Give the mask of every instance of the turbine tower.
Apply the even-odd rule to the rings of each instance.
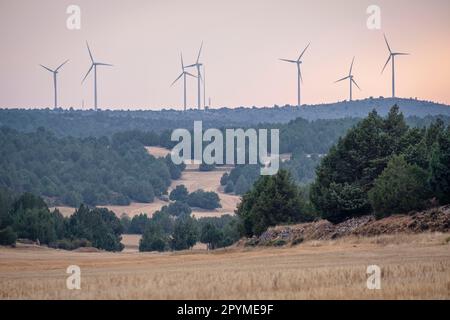
[[[186,76],[188,75],[193,77],[195,78],[197,77],[193,75],[185,70],[182,53],[181,54],[181,63],[182,73],[175,79],[171,85],[172,86],[182,77],[183,77],[184,87],[184,110],[185,112],[187,107],[186,92]]]
[[[88,71],[82,81],[82,84],[88,76],[91,71],[94,70],[94,101],[95,111],[97,111],[97,106],[98,108],[97,101],[97,66],[110,66],[112,67],[114,65],[104,63],[96,62],[95,61],[91,52],[91,51],[87,41],[86,43],[87,47],[91,61],[91,65]]]
[[[298,97],[298,107],[302,106],[301,105],[301,91],[300,86],[302,81],[303,83],[300,66],[302,63],[301,59],[306,51],[310,45],[310,42],[300,55],[298,59],[296,60],[283,59],[279,59],[279,60],[290,63],[293,63],[297,65],[297,75],[298,85],[297,89]]]
[[[203,104],[205,110],[206,108],[206,72],[205,65],[203,65]]]
[[[386,35],[384,35],[384,37],[387,47],[389,51],[389,56],[387,61],[382,70],[382,74],[383,73],[386,67],[391,60],[392,58],[392,97],[395,98],[395,56],[409,55],[409,53],[405,53],[395,52],[392,51],[390,46],[386,37]]]
[[[188,65],[186,68],[195,67],[197,68],[198,89],[198,108],[200,111],[201,107],[201,83],[202,79],[201,72],[201,68],[203,64],[199,62],[203,45],[203,41],[202,41],[198,54],[198,56],[195,64]]]
[[[354,56],[353,58],[350,69],[348,76],[345,77],[336,81],[335,83],[337,83],[343,81],[347,79],[349,79],[350,91],[350,96],[349,101],[352,101],[352,85],[355,84],[361,91],[361,89],[358,85],[354,79],[354,77],[352,74],[352,70],[355,58]]]
[[[66,64],[69,60],[67,60],[64,62],[54,70],[51,69],[41,64],[40,66],[53,74],[54,92],[54,108],[56,108],[58,107],[57,96],[58,98],[57,91],[57,75],[61,67]]]

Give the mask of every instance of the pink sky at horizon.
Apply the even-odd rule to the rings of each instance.
[[[58,0],[0,0],[0,31],[2,40],[0,66],[0,107],[53,107],[53,90],[52,75],[40,67],[39,64],[55,67],[67,59],[71,61],[61,69],[58,81],[60,106],[80,109],[84,99],[85,109],[93,107],[93,75],[80,84],[90,65],[85,40],[89,42],[95,58],[99,61],[114,64],[113,68],[98,68],[99,107],[103,109],[155,109],[169,108],[182,109],[182,82],[169,86],[180,73],[180,51],[183,51],[185,64],[193,63],[202,39],[204,43],[202,59],[206,67],[206,98],[211,97],[213,107],[265,106],[295,104],[297,100],[296,66],[281,62],[279,58],[295,59],[310,41],[311,46],[303,58],[302,102],[306,104],[329,103],[348,99],[348,82],[333,83],[347,74],[351,61],[355,55],[354,76],[363,91],[354,88],[354,99],[391,95],[391,71],[388,67],[382,76],[381,70],[389,54],[383,39],[385,32],[394,51],[408,52],[412,55],[396,59],[396,89],[398,97],[410,97],[450,104],[450,0],[317,0],[313,1],[295,0],[193,0],[189,1],[175,0]],[[71,3],[81,7],[81,30],[68,30],[66,26],[66,9]],[[370,30],[366,27],[367,7],[373,4],[381,7],[382,30]],[[188,79],[188,107],[196,107],[197,79]]]

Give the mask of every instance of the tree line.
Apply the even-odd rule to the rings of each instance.
[[[24,133],[4,127],[0,129],[0,151],[3,155],[0,159],[0,187],[7,188],[19,193],[28,192],[44,197],[47,202],[53,204],[61,204],[77,207],[82,203],[90,205],[104,205],[108,204],[127,205],[132,201],[141,202],[152,202],[155,197],[165,194],[172,179],[179,179],[184,165],[174,165],[169,156],[163,159],[157,159],[147,153],[144,148],[144,144],[152,141],[154,134],[123,133],[117,134],[110,138],[105,137],[97,138],[76,138],[70,137],[58,138],[52,133],[42,128],[32,133]]]
[[[403,214],[423,209],[440,204],[445,205],[450,203],[450,126],[446,126],[442,120],[438,119],[427,127],[420,128],[408,126],[398,107],[394,105],[385,119],[374,111],[347,132],[330,150],[317,167],[315,180],[310,187],[299,187],[288,170],[282,169],[273,177],[260,177],[243,197],[237,211],[241,234],[246,236],[261,235],[268,227],[280,224],[290,224],[310,221],[321,218],[337,223],[352,218],[364,215],[373,215],[378,219],[394,214]]]
[[[18,196],[5,189],[0,189],[0,245],[14,245],[18,238],[28,239],[40,244],[44,244],[50,247],[71,250],[81,247],[93,247],[109,251],[120,251],[124,248],[120,241],[123,228],[120,221],[113,212],[106,209],[92,208],[82,205],[69,217],[65,217],[56,209],[51,212],[43,199],[27,192]]]

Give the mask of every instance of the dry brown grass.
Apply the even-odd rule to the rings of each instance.
[[[156,158],[163,158],[167,156],[171,152],[169,149],[161,147],[149,146],[151,147],[145,147],[145,148],[149,154],[153,155]]]
[[[350,238],[333,241],[316,241],[289,248],[244,249],[235,248],[211,252],[193,250],[188,252],[158,254],[150,253],[78,253],[39,248],[0,248],[0,298],[51,299],[417,299],[450,299],[450,245],[445,242],[449,234],[421,234],[412,235],[385,236],[370,238]],[[78,291],[67,290],[65,285],[67,265],[78,264],[82,271],[82,289]],[[380,265],[382,274],[382,290],[367,290],[366,285],[366,267],[372,264]]]

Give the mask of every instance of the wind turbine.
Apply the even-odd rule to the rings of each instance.
[[[201,72],[201,68],[203,64],[199,62],[202,49],[203,45],[203,41],[202,41],[198,54],[198,56],[195,64],[188,65],[186,68],[195,67],[197,68],[198,89],[198,108],[200,111],[201,107],[201,83],[202,79]]]
[[[51,69],[41,64],[40,66],[53,74],[54,90],[54,108],[57,108],[58,105],[57,100],[57,75],[61,67],[66,64],[69,60],[67,60],[64,62],[54,70]]]
[[[92,64],[91,65],[88,71],[82,81],[82,84],[88,76],[91,71],[94,70],[94,99],[95,105],[94,103],[95,109],[96,112],[97,110],[97,66],[110,66],[112,67],[114,65],[104,63],[96,62],[95,61],[91,52],[91,51],[87,41],[86,43],[87,47]]]
[[[350,97],[349,101],[352,101],[352,85],[355,84],[361,91],[361,89],[358,85],[354,79],[354,77],[352,74],[352,70],[355,58],[354,56],[353,58],[350,69],[348,76],[345,77],[336,81],[335,83],[337,83],[343,81],[347,79],[349,79],[350,89]]]
[[[203,65],[203,104],[205,110],[206,108],[206,72],[205,65]]]
[[[300,66],[302,63],[301,59],[306,51],[310,45],[310,42],[300,55],[298,59],[296,60],[283,59],[279,59],[279,60],[290,63],[293,63],[297,65],[298,83],[298,105],[300,108],[301,104],[301,96],[300,85],[302,81],[303,83]]]
[[[392,58],[392,97],[395,98],[395,56],[408,55],[410,54],[408,53],[406,53],[392,52],[391,48],[386,37],[386,35],[384,35],[384,37],[387,47],[389,51],[389,56],[387,61],[383,68],[382,73],[383,73],[386,67]]]
[[[188,75],[193,77],[195,78],[197,77],[193,75],[185,70],[182,53],[181,54],[181,63],[182,73],[175,79],[171,85],[172,86],[182,77],[183,77],[184,87],[184,110],[185,112],[187,107],[186,98],[186,76]]]

